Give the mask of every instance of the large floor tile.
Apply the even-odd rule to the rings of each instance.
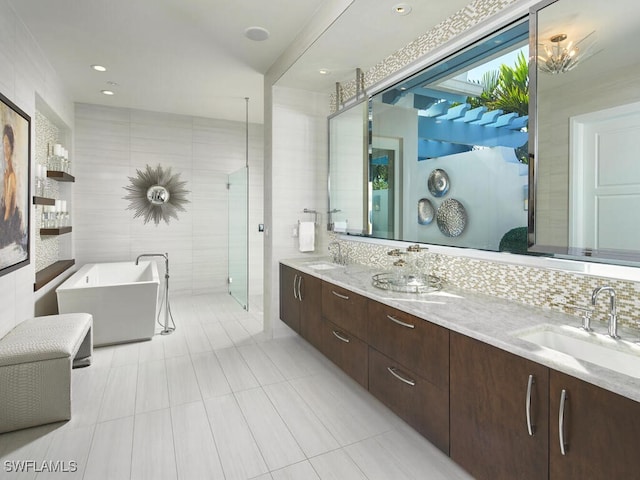
[[[188,356],[172,357],[166,359],[166,366],[170,403],[172,406],[201,400],[202,398],[192,363],[191,357],[187,355]]]
[[[175,459],[173,431],[171,421],[171,415],[169,409],[165,409],[136,415],[134,427],[133,448],[131,455],[131,480],[172,480],[177,479],[177,473]]]
[[[124,418],[101,423],[96,426],[89,454],[84,478],[94,480],[126,480],[130,478],[133,441],[134,417]]]
[[[220,457],[226,480],[243,480],[261,475],[269,471],[256,442],[233,395],[214,397],[205,401],[206,411]]]
[[[208,420],[206,411],[202,402],[196,402],[172,407],[171,412],[178,476],[180,480],[201,479],[210,478],[223,480],[224,476],[219,456]]]
[[[216,355],[228,381],[231,388],[234,392],[258,387],[259,383],[246,363],[242,356],[235,347],[216,351]]]
[[[281,468],[301,461],[306,458],[293,436],[267,396],[261,388],[240,391],[235,394],[239,405],[270,471]]]
[[[169,406],[169,398],[165,362],[163,359],[139,364],[136,403],[136,414],[166,408]]]

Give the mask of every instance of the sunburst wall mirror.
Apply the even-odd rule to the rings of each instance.
[[[145,224],[153,220],[157,227],[161,220],[168,224],[171,218],[178,220],[177,211],[186,211],[183,205],[190,202],[186,197],[189,191],[184,188],[187,182],[180,180],[180,173],[172,174],[171,168],[163,169],[159,164],[155,169],[146,164],[145,170],[137,170],[136,177],[129,177],[130,185],[124,187],[129,193],[123,198],[130,201],[129,210],[135,210],[134,218],[143,217]]]

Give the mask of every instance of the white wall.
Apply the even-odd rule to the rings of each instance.
[[[75,173],[73,217],[77,264],[131,260],[141,253],[168,252],[170,258],[171,288],[174,292],[191,293],[227,292],[228,242],[228,192],[226,188],[228,175],[245,165],[245,123],[85,104],[77,104],[76,109]],[[123,187],[130,183],[128,177],[135,176],[137,169],[143,170],[147,164],[153,167],[171,168],[173,173],[180,173],[180,179],[188,182],[186,187],[189,191],[186,212],[178,212],[179,219],[166,224],[143,223],[141,218],[134,219]],[[262,234],[258,232],[258,224],[263,222],[262,196],[263,182],[263,125],[251,124],[249,129],[250,211],[249,241],[250,251],[250,295],[262,290]],[[240,98],[238,108],[244,108],[244,101]]]
[[[276,335],[281,328],[287,328],[279,319],[279,302],[278,295],[279,269],[279,259],[311,255],[299,252],[297,239],[291,233],[297,226],[297,222],[312,219],[311,215],[303,213],[304,208],[315,209],[320,213],[319,224],[316,228],[316,247],[314,255],[327,253],[327,234],[326,230],[328,151],[327,117],[329,113],[329,95],[281,87],[273,87],[271,93],[272,109],[265,106],[265,122],[270,122],[266,130],[271,130],[271,143],[266,146],[265,165],[265,218],[267,230],[265,240],[265,329]]]
[[[73,126],[73,106],[57,75],[26,28],[9,5],[6,0],[0,0],[0,92],[8,98],[31,117],[32,151],[34,147],[34,124],[37,94],[69,126]],[[37,300],[50,291],[53,285],[47,287],[34,294],[33,287],[35,279],[35,239],[34,221],[32,221],[30,236],[31,264],[16,271],[0,277],[0,337],[22,320],[34,315],[34,305]],[[35,210],[33,206],[31,210],[32,220]],[[35,159],[32,154],[32,171]]]

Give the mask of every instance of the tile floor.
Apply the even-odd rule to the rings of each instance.
[[[83,478],[87,480],[166,479],[202,480],[206,479],[337,480],[469,479],[468,475],[297,335],[267,340],[263,339],[261,311],[246,312],[227,294],[176,298],[172,299],[172,310],[178,329],[170,336],[157,335],[150,341],[95,349],[93,365],[73,371],[73,418],[69,421],[0,435],[0,479]],[[76,472],[58,473],[34,471],[55,463]],[[19,459],[35,461],[26,471],[17,472]]]

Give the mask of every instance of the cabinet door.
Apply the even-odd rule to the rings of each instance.
[[[550,480],[570,479],[623,479],[640,478],[640,407],[639,403],[577,379],[555,371],[551,371],[550,380]],[[565,447],[565,455],[560,452],[560,400],[563,389],[566,393],[563,421],[563,431]]]
[[[368,388],[368,345],[364,342],[350,333],[338,326],[328,321],[323,321],[323,351],[327,357],[353,378],[365,388]]]
[[[327,282],[322,282],[322,314],[325,319],[334,323],[341,328],[367,342],[367,326],[366,317],[367,311],[366,302],[366,298],[351,291]]]
[[[301,301],[300,318],[300,335],[317,348],[322,351],[322,322],[321,309],[322,287],[322,281],[319,279],[310,275],[299,273],[301,277],[299,293]]]
[[[548,404],[549,370],[543,366],[454,332],[450,332],[450,457],[478,479],[496,480],[501,479],[548,479]],[[527,422],[527,394],[530,374],[535,382],[531,385],[530,416],[534,432],[529,436]]]
[[[445,453],[449,454],[449,393],[448,386],[440,387],[426,380],[416,373],[409,370],[373,348],[369,348],[369,391],[410,425]],[[448,370],[448,362],[442,367]]]
[[[448,386],[449,380],[449,330],[380,303],[370,300],[368,304],[369,330],[368,334],[369,344],[412,371],[419,372],[422,377],[439,386]]]
[[[298,333],[300,330],[300,301],[298,297],[298,283],[300,278],[297,270],[280,263],[279,300],[279,309],[280,319]]]

